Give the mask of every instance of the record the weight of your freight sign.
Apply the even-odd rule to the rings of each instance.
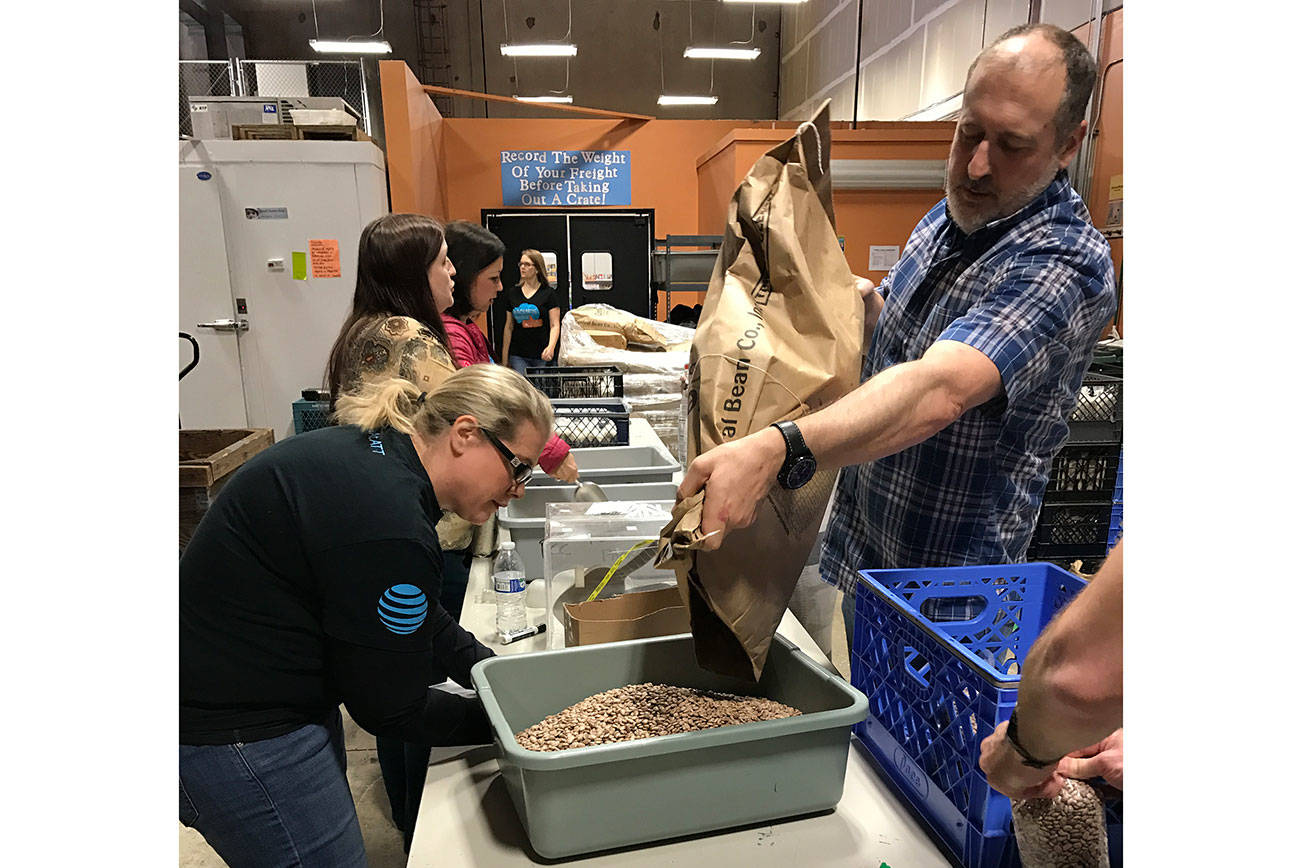
[[[561,207],[572,206],[631,206],[631,164],[630,151],[502,150],[500,156],[503,206]]]

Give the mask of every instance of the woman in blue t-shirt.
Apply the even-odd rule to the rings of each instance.
[[[522,252],[519,264],[521,282],[505,291],[505,300],[508,313],[503,331],[502,356],[518,372],[525,375],[527,366],[540,367],[553,364],[559,337],[561,313],[558,294],[547,280],[545,263],[541,253],[534,249],[526,249]]]

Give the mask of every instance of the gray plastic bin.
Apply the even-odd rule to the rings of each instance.
[[[680,464],[665,448],[649,445],[573,448],[570,453],[574,456],[582,480],[596,482],[604,486],[608,483],[629,483],[663,481],[670,481],[674,473],[681,469]],[[529,486],[569,485],[546,475],[539,467],[535,469]]]
[[[496,511],[499,525],[508,530],[524,565],[527,580],[538,579],[544,576],[542,544],[545,535],[546,509],[548,503],[572,501],[574,490],[572,486],[530,486],[526,488],[523,496]],[[603,484],[603,490],[610,501],[674,501],[677,487],[673,482],[651,482],[626,484]]]
[[[493,658],[476,663],[470,675],[492,723],[502,776],[535,851],[546,858],[558,858],[827,810],[836,806],[842,796],[851,726],[866,717],[868,700],[860,691],[814,662],[784,637],[775,636],[763,676],[757,686],[703,671],[696,663],[691,635],[684,635]],[[557,752],[536,752],[521,748],[513,734],[587,697],[606,690],[645,681],[763,696],[800,708],[802,716]]]

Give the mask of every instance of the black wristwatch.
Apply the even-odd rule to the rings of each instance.
[[[1021,746],[1018,740],[1016,708],[1010,716],[1005,734],[1005,738],[1013,749],[1021,758],[1022,764],[1032,768],[1041,769],[1056,765],[1061,758],[1046,761],[1035,758]]]
[[[810,481],[817,468],[816,461],[806,444],[796,424],[790,420],[772,424],[783,436],[786,448],[786,456],[783,464],[777,475],[777,480],[780,486],[789,490],[798,489]]]

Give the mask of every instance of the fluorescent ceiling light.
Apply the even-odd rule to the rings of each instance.
[[[713,95],[707,96],[667,95],[661,95],[658,100],[658,105],[713,105],[717,103],[718,97]]]
[[[564,103],[569,104],[574,102],[572,96],[554,96],[550,95],[536,96],[526,96],[514,95],[515,99],[526,102],[545,103]]]
[[[922,160],[894,159],[829,159],[832,190],[899,189],[943,189],[946,175],[946,159]]]
[[[501,55],[518,57],[529,56],[575,56],[578,48],[573,44],[500,44]]]
[[[319,53],[387,54],[392,52],[390,44],[383,40],[354,41],[340,40],[328,40],[310,39],[309,46]]]
[[[756,59],[761,51],[758,47],[744,48],[710,47],[687,47],[684,51],[684,57],[688,58],[709,59],[727,59],[750,60]]]
[[[807,2],[807,0],[722,0],[726,3],[761,3],[778,4],[793,5]]]

